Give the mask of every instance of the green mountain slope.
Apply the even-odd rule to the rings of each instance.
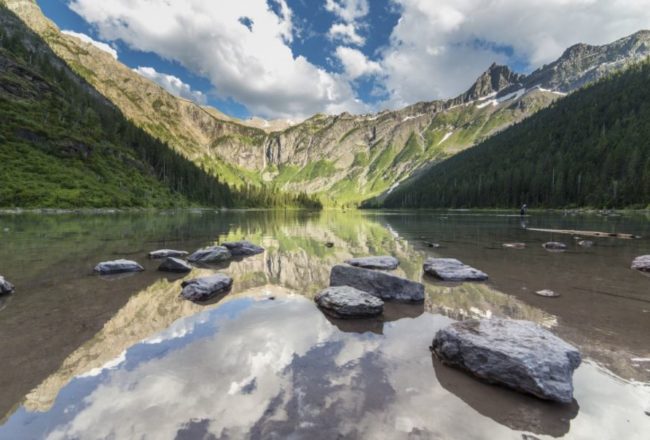
[[[306,197],[286,195],[258,189],[234,191],[164,144],[130,122],[108,101],[68,68],[41,39],[0,3],[0,207],[162,207],[196,205],[237,206],[316,205]]]
[[[433,167],[425,173],[392,192],[380,205],[389,208],[484,207],[515,207],[525,203],[533,207],[645,207],[650,205],[650,61],[645,61],[572,94],[526,120],[487,140],[474,148],[461,153]],[[368,202],[369,207],[378,203]]]
[[[54,23],[45,17],[34,0],[0,0],[19,16],[31,29],[42,37],[54,52],[136,125],[232,187],[251,188],[271,188],[275,191],[304,192],[320,198],[329,205],[356,205],[368,198],[390,192],[399,184],[430,166],[474,145],[535,113],[566,94],[649,55],[650,51],[650,32],[643,31],[604,46],[574,45],[556,61],[528,75],[515,74],[508,67],[493,65],[463,94],[451,100],[418,103],[399,110],[363,115],[316,115],[298,124],[291,125],[286,121],[238,120],[226,116],[218,111],[171,95],[159,86],[138,74],[103,51],[72,36],[61,33]]]

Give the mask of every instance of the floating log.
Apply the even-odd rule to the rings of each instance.
[[[553,229],[531,228],[527,228],[529,231],[554,233],[596,237],[612,238],[629,239],[639,239],[642,237],[637,235],[624,233],[614,233],[595,231],[569,230]]]

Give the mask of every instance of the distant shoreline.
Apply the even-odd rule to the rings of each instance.
[[[0,215],[40,214],[51,215],[78,214],[91,214],[106,215],[124,213],[155,213],[194,212],[198,213],[209,212],[240,212],[263,211],[304,211],[313,212],[330,211],[349,212],[347,211],[394,213],[429,213],[433,212],[453,214],[466,213],[490,213],[511,214],[507,216],[520,216],[518,208],[425,208],[389,209],[336,208],[326,207],[320,210],[296,207],[256,208],[193,207],[175,208],[143,208],[132,207],[128,208],[0,208]],[[650,208],[640,209],[610,209],[576,208],[569,209],[559,208],[541,208],[537,209],[528,209],[528,215],[539,213],[565,213],[569,215],[596,215],[611,216],[637,214],[650,214]]]

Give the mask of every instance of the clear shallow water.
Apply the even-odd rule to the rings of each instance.
[[[332,213],[258,212],[91,215],[0,216],[0,272],[17,285],[18,292],[0,304],[0,353],[4,366],[0,381],[0,438],[273,438],[523,438],[646,438],[650,426],[650,362],[641,361],[650,357],[650,279],[628,269],[632,258],[650,251],[650,240],[595,239],[597,246],[586,250],[575,245],[572,237],[523,230],[518,217],[465,213]],[[436,330],[454,320],[472,316],[507,316],[539,322],[580,348],[586,361],[575,373],[575,402],[571,405],[555,405],[481,382],[432,360],[428,348]],[[456,257],[489,273],[488,284],[444,284],[425,278],[428,298],[422,306],[388,305],[382,320],[338,321],[325,317],[313,304],[311,297],[327,284],[331,266],[352,256],[388,253],[400,258],[402,275],[421,280],[422,260],[432,255]],[[204,306],[178,299],[181,279],[154,272],[158,263],[146,260],[146,252],[163,246],[191,250],[219,240],[246,238],[265,245],[267,253],[219,267],[195,270],[189,277],[220,270],[235,278],[234,291]],[[617,217],[537,215],[527,218],[528,226],[628,232],[650,237],[650,220],[645,217]],[[135,258],[147,267],[147,272],[111,280],[91,275],[95,262],[120,257]],[[571,245],[566,253],[549,253],[540,246],[552,238]],[[542,298],[531,293],[546,287],[562,293],[559,299]],[[526,241],[525,250],[503,250],[502,242]],[[424,241],[440,242],[440,249],[425,248]]]

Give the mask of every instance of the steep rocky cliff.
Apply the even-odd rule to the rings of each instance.
[[[316,115],[304,122],[293,125],[285,121],[235,120],[217,111],[171,95],[100,50],[71,36],[62,34],[42,13],[33,0],[0,0],[4,2],[33,29],[42,35],[56,53],[135,122],[188,157],[231,184],[263,184],[288,190],[315,193],[335,204],[353,203],[386,192],[418,170],[464,149],[545,107],[561,96],[650,54],[650,32],[643,31],[605,46],[574,45],[556,61],[526,76],[515,73],[505,66],[492,65],[465,93],[451,100],[418,103],[397,111],[387,111],[366,115]]]

